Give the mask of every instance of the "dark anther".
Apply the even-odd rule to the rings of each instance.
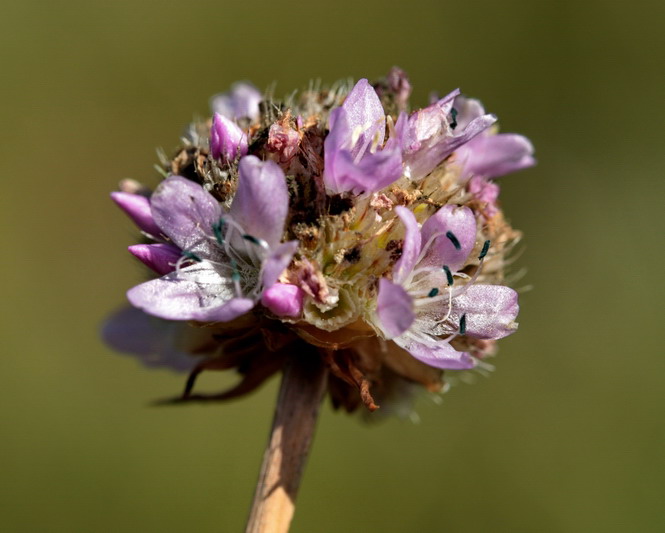
[[[212,225],[212,229],[215,237],[217,241],[220,245],[223,245],[224,238],[223,240],[222,230],[224,225],[224,220],[220,218],[220,220]]]
[[[264,241],[253,236],[248,234],[244,234],[242,237],[246,240],[258,246],[262,246],[264,245]]]
[[[450,112],[452,119],[451,123],[450,121],[450,126],[453,131],[457,126],[457,122],[456,120],[458,115],[458,111],[453,107]]]
[[[429,298],[434,297],[439,293],[439,289],[437,288],[433,288],[429,291],[428,296]]]
[[[235,281],[240,281],[241,278],[239,270],[237,268],[237,264],[235,260],[231,260],[232,274],[232,279],[235,283]]]
[[[202,260],[201,258],[192,252],[187,250],[182,250],[182,255],[188,259],[192,260],[196,262],[201,262]]]
[[[446,231],[446,237],[450,240],[456,250],[460,250],[461,249],[461,245],[459,241],[455,235],[450,231]]]
[[[484,243],[483,247],[479,256],[478,259],[481,260],[487,255],[490,245],[490,240],[486,240]]]
[[[464,335],[466,332],[466,314],[463,314],[460,320],[459,329],[459,331],[460,335]]]
[[[450,269],[447,265],[443,265],[443,270],[444,270],[446,274],[447,280],[449,286],[452,286],[454,282],[452,273],[451,273]]]

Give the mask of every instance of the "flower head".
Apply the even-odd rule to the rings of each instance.
[[[334,405],[351,411],[363,404],[373,411],[378,404],[395,407],[417,383],[434,392],[443,387],[442,371],[464,371],[481,365],[494,351],[495,341],[516,331],[517,293],[504,284],[507,255],[521,236],[505,222],[498,203],[499,190],[493,179],[534,164],[532,146],[522,135],[496,133],[496,117],[486,113],[478,101],[461,97],[458,89],[422,109],[408,113],[411,87],[403,71],[394,68],[387,78],[373,85],[363,78],[352,87],[341,82],[325,90],[309,90],[285,102],[265,101],[252,85],[240,84],[212,99],[213,119],[192,125],[186,142],[164,167],[168,175],[152,193],[134,181],[112,196],[149,240],[129,247],[129,252],[160,276],[129,289],[128,298],[134,309],[114,316],[104,334],[111,344],[153,363],[192,371],[183,400],[227,398],[254,389],[298,351],[314,349],[330,368],[329,391]],[[236,368],[244,377],[236,388],[211,397],[193,393],[194,379],[202,370]],[[204,332],[197,344],[179,342],[190,331]],[[187,363],[188,353],[201,356]]]

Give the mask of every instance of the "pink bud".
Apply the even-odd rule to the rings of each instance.
[[[239,126],[231,120],[218,113],[215,113],[211,130],[210,147],[213,158],[220,159],[225,162],[234,160],[238,155],[243,156],[247,154],[248,148],[248,141],[247,136]]]
[[[161,231],[154,221],[151,210],[149,199],[139,194],[135,194],[124,192],[112,192],[111,197],[115,202],[132,220],[141,230],[156,238],[161,234]]]
[[[261,303],[273,313],[278,316],[298,317],[302,313],[304,293],[301,288],[292,284],[276,283],[262,293]]]
[[[158,274],[163,275],[167,274],[175,270],[175,265],[181,256],[180,249],[172,245],[168,244],[159,243],[157,244],[143,244],[133,245],[128,247],[129,252]]]

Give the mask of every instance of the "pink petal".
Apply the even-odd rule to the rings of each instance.
[[[235,221],[241,225],[246,234],[266,241],[270,247],[276,246],[281,240],[289,206],[289,198],[285,176],[281,168],[272,161],[261,162],[256,156],[244,156],[240,161],[238,188],[230,209],[230,214]]]
[[[180,249],[170,244],[159,243],[157,244],[143,244],[133,245],[128,247],[129,252],[158,274],[164,275],[174,271],[176,262],[180,259],[181,255]]]
[[[151,209],[150,200],[143,195],[124,192],[112,192],[111,197],[116,204],[129,216],[139,229],[152,236],[158,238],[161,233],[160,229],[153,219],[153,215]]]
[[[239,82],[232,85],[231,90],[225,93],[218,94],[211,99],[211,106],[214,112],[218,113],[230,119],[239,119],[248,118],[255,121],[260,115],[260,110],[259,105],[262,100],[262,94],[256,87],[249,83],[245,82]]]
[[[464,174],[492,178],[499,177],[512,172],[533,166],[535,162],[533,155],[533,145],[526,137],[515,134],[480,135],[459,148],[456,153],[456,157],[464,167]]]
[[[442,341],[438,342],[434,341],[429,345],[400,337],[394,340],[398,345],[410,353],[413,357],[430,366],[442,369],[463,370],[472,368],[476,365],[469,354],[465,352],[459,352],[447,343]]]
[[[353,158],[360,148],[372,142],[377,134],[379,146],[383,144],[385,133],[385,113],[379,98],[374,89],[366,79],[360,79],[347,96],[342,107],[347,113],[349,134],[353,135],[356,130],[362,131],[352,151]],[[333,126],[331,122],[331,131]]]
[[[301,315],[303,306],[304,291],[299,287],[292,284],[276,283],[268,289],[264,291],[261,297],[261,303],[273,313],[277,316],[297,317]]]
[[[413,306],[413,300],[409,294],[399,285],[384,278],[379,279],[379,290],[377,300],[377,315],[379,319],[381,328],[389,339],[397,337],[401,335],[408,330],[416,318]]]
[[[473,285],[462,294],[453,299],[453,313],[459,317],[466,314],[466,335],[482,339],[499,339],[514,333],[517,328],[516,318],[519,312],[518,295],[514,290],[506,286],[494,285]]]
[[[254,307],[255,303],[252,299],[237,296],[231,279],[221,277],[210,263],[202,262],[139,285],[129,290],[127,296],[131,304],[151,315],[170,320],[193,320],[206,322],[229,321],[247,312]]]
[[[233,121],[217,113],[215,113],[211,130],[210,143],[210,149],[213,158],[228,162],[234,160],[238,155],[242,156],[246,155],[248,148],[248,141],[247,136],[241,128]]]
[[[209,256],[213,232],[211,227],[218,222],[222,214],[222,210],[219,204],[201,185],[179,176],[170,176],[160,184],[151,197],[152,212],[156,223],[161,229],[180,249],[190,251],[205,258]]]
[[[453,273],[461,268],[475,245],[476,233],[476,221],[472,210],[465,206],[446,205],[440,209],[423,224],[422,231],[423,247],[436,234],[441,234],[432,241],[424,261],[428,265],[448,266]]]
[[[165,367],[177,372],[188,372],[198,363],[198,358],[180,350],[177,345],[180,338],[186,336],[191,327],[185,323],[179,322],[170,322],[153,317],[133,307],[128,307],[113,314],[103,326],[102,335],[103,341],[117,351],[134,355],[147,367]]]

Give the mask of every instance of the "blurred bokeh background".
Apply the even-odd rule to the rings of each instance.
[[[207,114],[209,97],[239,79],[250,79],[260,88],[277,81],[276,95],[306,86],[309,78],[380,77],[396,64],[410,73],[416,104],[425,104],[430,90],[445,92],[459,86],[500,117],[502,130],[526,134],[536,145],[539,166],[502,180],[503,206],[515,226],[524,230],[526,248],[519,264],[529,269],[522,283],[536,287],[522,296],[521,331],[502,342],[493,376],[453,387],[439,406],[423,398],[418,404],[419,424],[393,419],[369,426],[325,406],[299,499],[293,532],[656,532],[665,530],[665,386],[665,358],[658,332],[663,318],[663,220],[665,4],[656,0],[467,1],[415,0],[398,4],[375,0],[315,3],[192,1],[8,1],[3,4],[0,26],[0,106],[2,331],[0,335],[0,530],[10,532],[55,531],[234,532],[243,528],[272,414],[277,381],[247,399],[223,405],[154,409],[149,402],[181,391],[183,376],[143,368],[132,358],[112,353],[97,337],[104,315],[124,304],[124,291],[142,279],[142,269],[124,250],[134,239],[134,229],[107,197],[121,178],[132,177],[154,185],[155,147],[171,150],[192,114]],[[205,378],[202,386],[222,388],[234,378],[218,375]]]

